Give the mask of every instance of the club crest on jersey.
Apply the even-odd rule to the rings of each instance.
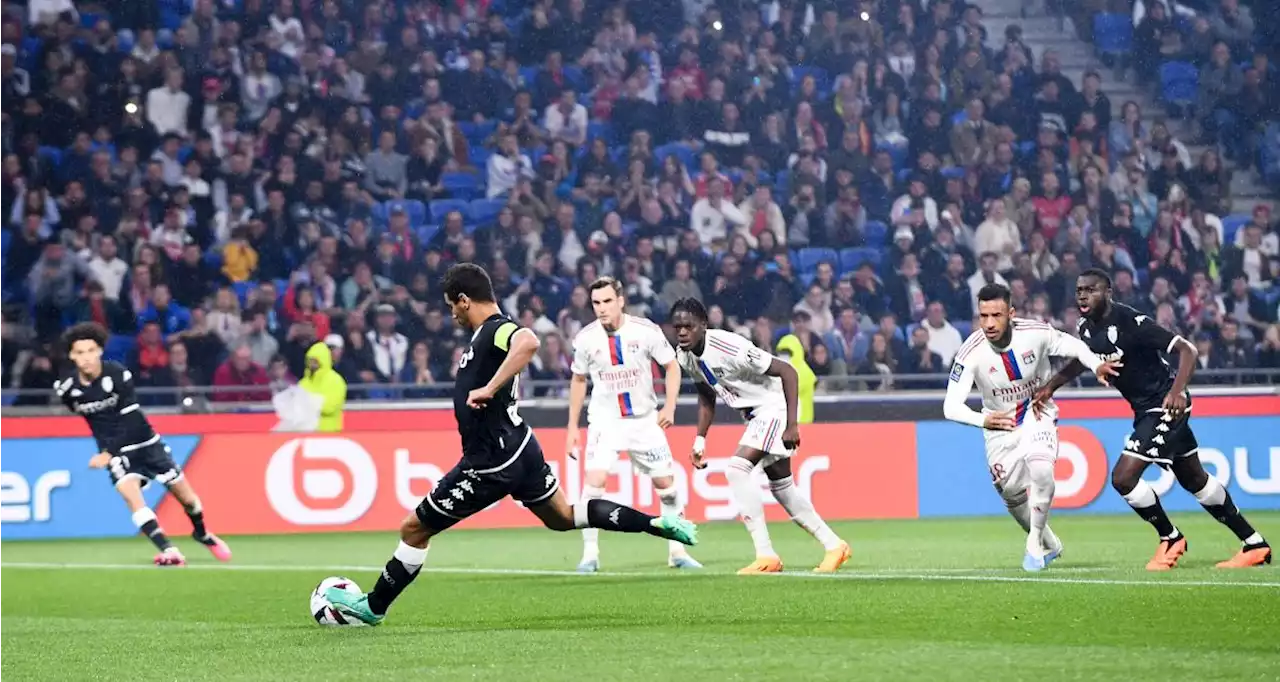
[[[114,382],[110,376],[104,376],[102,379],[102,387],[105,392],[109,393],[113,391],[114,386]]]
[[[1030,365],[1034,363],[1036,359],[1036,355],[1034,350],[1028,350],[1021,355],[1021,358],[1024,364]]]
[[[1116,343],[1118,337],[1118,333],[1116,325],[1110,325],[1107,330],[1107,335],[1108,339],[1112,344]]]

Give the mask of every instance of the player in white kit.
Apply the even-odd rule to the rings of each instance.
[[[1027,533],[1023,569],[1030,571],[1041,571],[1062,553],[1062,543],[1046,524],[1055,489],[1054,468],[1058,453],[1057,408],[1051,401],[1034,410],[1031,403],[1037,390],[1055,373],[1049,361],[1049,356],[1073,358],[1090,368],[1105,385],[1119,365],[1102,361],[1081,341],[1042,322],[1014,318],[1009,289],[997,283],[984,286],[978,294],[980,329],[971,334],[954,359],[944,405],[946,419],[985,429],[986,453],[993,484],[1004,499],[1010,512]],[[983,411],[975,411],[964,404],[976,381],[982,397]]]
[[[748,425],[726,470],[731,493],[755,545],[756,559],[739,574],[770,573],[782,571],[782,563],[772,546],[765,519],[761,491],[751,477],[757,465],[765,471],[773,495],[796,524],[814,536],[824,547],[825,555],[815,572],[834,572],[850,558],[850,549],[818,515],[809,499],[793,483],[790,459],[800,443],[797,415],[798,378],[794,367],[762,350],[737,334],[707,328],[707,311],[700,301],[688,297],[674,302],[670,318],[678,340],[677,361],[694,378],[699,394],[699,424],[692,455],[695,468],[704,468],[705,437],[714,418],[717,397],[742,413]]]
[[[572,375],[566,446],[568,457],[578,457],[579,417],[587,389],[588,375],[593,385],[588,410],[588,428],[584,465],[585,471],[584,498],[597,499],[604,495],[607,478],[620,452],[627,452],[635,470],[650,478],[665,515],[681,515],[683,507],[674,481],[672,455],[663,430],[673,424],[681,377],[673,349],[660,328],[650,320],[623,313],[625,301],[621,284],[613,277],[602,277],[591,284],[590,297],[597,320],[583,328],[573,339]],[[599,571],[598,529],[584,528],[584,551],[578,572]],[[702,567],[679,542],[669,542],[668,566],[692,570]],[[654,361],[665,369],[666,401],[659,412],[651,373]]]

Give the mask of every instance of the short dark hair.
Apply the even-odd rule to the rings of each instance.
[[[623,297],[623,288],[621,284],[616,278],[609,276],[601,276],[592,282],[588,289],[590,293],[601,289],[608,288],[612,289],[617,296]]]
[[[1094,267],[1085,270],[1078,275],[1082,277],[1088,276],[1096,278],[1104,282],[1108,289],[1112,287],[1112,278],[1106,271],[1099,268]]]
[[[104,349],[109,335],[105,327],[95,322],[84,322],[75,325],[65,331],[62,338],[64,348],[68,353],[75,342],[91,340]]]
[[[460,263],[451,266],[442,279],[442,288],[447,299],[455,303],[463,294],[472,301],[492,303],[496,301],[491,280],[487,272],[480,266],[470,263]]]
[[[1011,305],[1011,292],[1009,288],[1004,285],[997,283],[991,283],[983,286],[979,291],[977,297],[979,302],[1000,300],[1005,302],[1007,305]]]
[[[688,313],[704,323],[708,322],[709,316],[706,308],[700,300],[690,297],[681,298],[674,302],[669,313],[671,317],[680,312]]]

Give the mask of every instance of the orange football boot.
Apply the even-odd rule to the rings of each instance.
[[[1166,571],[1176,567],[1178,560],[1188,550],[1188,544],[1185,535],[1181,535],[1176,539],[1171,541],[1167,539],[1162,539],[1155,554],[1145,567],[1147,571]]]
[[[835,549],[826,551],[824,558],[818,566],[812,570],[816,573],[835,573],[851,556],[851,548],[847,542],[841,542],[839,547]]]
[[[1272,550],[1267,544],[1258,546],[1242,548],[1236,555],[1229,559],[1216,564],[1216,568],[1244,568],[1269,564],[1272,560]]]
[[[778,573],[783,571],[783,565],[779,557],[774,556],[772,557],[757,557],[752,563],[738,571],[738,575],[745,575],[771,573]]]

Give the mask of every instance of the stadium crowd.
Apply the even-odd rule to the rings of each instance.
[[[1231,217],[1230,174],[1263,171],[1280,102],[1276,73],[1237,0],[1212,0],[1175,43],[1163,3],[1153,2],[1136,29],[1133,62],[1146,82],[1186,49],[1203,66],[1197,113],[1210,146],[1193,157],[1173,124],[1144,118],[1136,102],[1114,107],[1094,72],[1072,83],[1053,50],[1032,51],[1014,25],[1002,36],[987,35],[981,10],[960,0],[769,0],[643,0],[193,0],[31,0],[3,5],[4,387],[48,388],[56,370],[51,344],[70,322],[98,320],[114,333],[107,356],[127,363],[143,386],[221,386],[213,400],[260,400],[301,374],[307,347],[324,339],[348,384],[411,384],[395,395],[436,396],[454,373],[461,346],[437,288],[451,262],[478,261],[491,272],[505,310],[544,337],[532,379],[568,379],[572,336],[593,318],[585,285],[607,273],[624,282],[630,312],[660,321],[675,298],[696,295],[710,306],[713,326],[738,330],[765,348],[794,333],[819,379],[852,374],[861,388],[885,389],[903,374],[943,374],[972,326],[976,290],[989,281],[1009,284],[1019,313],[1074,330],[1074,275],[1090,266],[1113,272],[1116,297],[1195,340],[1205,368],[1280,367],[1280,224],[1265,203],[1248,215]]]

